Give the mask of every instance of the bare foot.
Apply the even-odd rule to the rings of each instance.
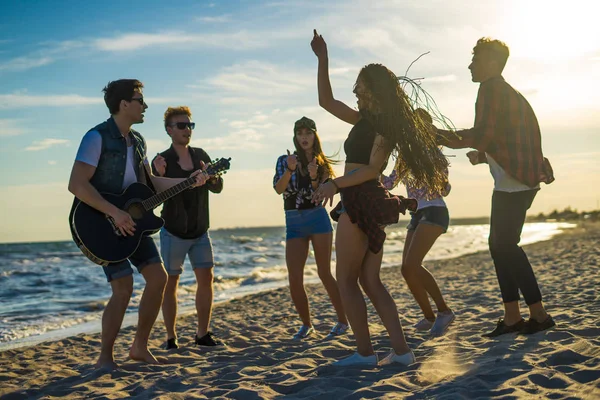
[[[132,347],[129,353],[129,357],[133,360],[143,362],[150,364],[161,364],[161,361],[157,360],[151,352],[147,349],[136,349]]]
[[[115,370],[119,368],[112,358],[100,356],[99,360],[97,362],[94,366],[97,369],[108,370],[110,371]]]

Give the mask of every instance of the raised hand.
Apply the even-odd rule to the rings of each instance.
[[[291,154],[289,150],[287,150],[287,165],[290,170],[295,171],[297,167],[298,164],[297,157],[295,154]]]
[[[164,157],[157,153],[155,157],[152,162],[154,167],[156,170],[159,176],[164,176],[166,172],[166,161]]]
[[[318,58],[322,58],[322,57],[326,58],[328,54],[327,50],[327,46],[322,36],[317,33],[316,29],[314,29],[313,32],[313,38],[311,42],[311,47],[313,51]]]
[[[313,157],[313,158],[310,162],[307,167],[311,180],[315,180],[317,178],[318,174],[318,165],[316,160],[317,159]]]

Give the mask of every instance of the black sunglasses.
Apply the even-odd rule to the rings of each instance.
[[[140,98],[132,98],[131,101],[138,101],[142,107],[145,103],[144,102],[144,98],[142,97],[138,97]]]
[[[172,127],[176,125],[177,129],[183,130],[189,127],[190,131],[191,130],[195,129],[195,123],[193,122],[175,122],[168,125]]]

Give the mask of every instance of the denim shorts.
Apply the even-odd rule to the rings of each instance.
[[[435,206],[431,206],[415,211],[417,212],[411,212],[411,220],[407,227],[407,231],[414,231],[419,224],[428,224],[443,227],[443,233],[446,233],[448,228],[450,219],[447,207]]]
[[[168,232],[166,229],[162,228],[160,232],[161,250],[161,255],[164,261],[166,270],[169,275],[180,275],[183,271],[183,266],[186,256],[188,256],[193,269],[211,268],[214,266],[213,251],[210,236],[208,232],[196,239],[182,239]]]
[[[132,275],[133,271],[131,264],[133,264],[139,272],[147,265],[162,262],[161,258],[159,255],[158,250],[153,238],[149,236],[142,236],[139,246],[134,253],[130,256],[128,260],[124,260],[116,263],[113,263],[103,267],[108,282],[117,279]]]
[[[324,207],[320,206],[314,208],[299,210],[285,210],[286,222],[286,240],[298,238],[307,238],[314,234],[329,233],[333,231],[329,215]]]

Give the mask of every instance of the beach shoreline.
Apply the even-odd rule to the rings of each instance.
[[[526,249],[539,280],[545,303],[558,324],[555,330],[530,337],[513,336],[494,341],[482,338],[480,333],[489,329],[502,314],[499,290],[489,253],[483,252],[427,263],[458,316],[456,321],[445,336],[433,339],[410,328],[421,317],[397,267],[382,269],[382,279],[396,301],[409,344],[417,356],[417,363],[409,367],[392,366],[369,369],[335,369],[328,364],[354,351],[352,335],[325,341],[324,337],[335,322],[335,314],[320,283],[306,285],[317,335],[308,341],[294,342],[289,339],[300,324],[286,286],[216,303],[213,313],[213,331],[227,343],[227,348],[206,350],[192,346],[196,317],[191,310],[181,316],[178,325],[181,348],[171,353],[157,348],[164,342],[164,328],[159,320],[152,333],[150,343],[156,355],[169,358],[169,365],[150,366],[124,360],[134,335],[134,325],[124,328],[116,342],[115,356],[122,369],[113,372],[97,371],[92,368],[100,348],[99,333],[87,333],[0,352],[0,397],[7,398],[55,396],[120,398],[129,396],[145,398],[169,397],[190,398],[222,397],[243,398],[271,398],[286,396],[293,398],[430,397],[437,398],[515,396],[595,398],[600,395],[600,299],[595,286],[600,259],[596,244],[600,241],[600,224],[584,222],[548,240],[527,245]],[[390,347],[385,331],[372,306],[368,303],[369,319],[375,349],[381,358]]]

